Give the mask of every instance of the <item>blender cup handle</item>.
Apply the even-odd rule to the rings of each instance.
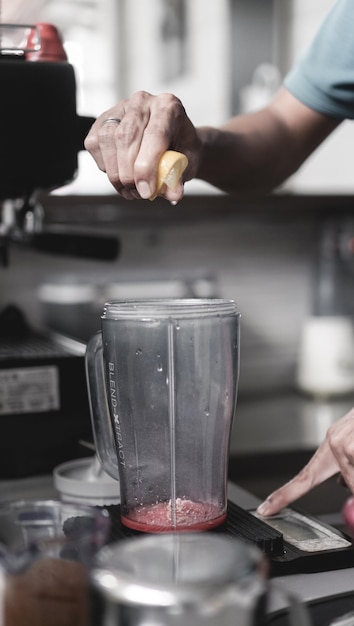
[[[97,456],[103,468],[109,476],[119,481],[119,475],[117,454],[107,398],[105,383],[105,377],[103,355],[102,334],[98,331],[89,341],[86,348],[85,361],[86,377],[93,435]]]

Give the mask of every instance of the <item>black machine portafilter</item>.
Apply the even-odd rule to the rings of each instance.
[[[84,149],[84,139],[95,118],[78,116],[76,109],[76,80],[73,66],[68,62],[56,29],[50,25],[39,25],[51,27],[50,34],[55,37],[56,55],[49,56],[45,50],[36,53],[32,51],[15,54],[3,49],[0,55],[0,80],[1,88],[0,111],[0,135],[1,139],[0,160],[0,199],[11,199],[30,196],[36,190],[51,190],[62,186],[72,181],[76,174],[78,166],[78,152]],[[41,45],[53,48],[53,44],[44,37]]]
[[[84,149],[84,140],[95,118],[77,115],[76,106],[76,84],[74,68],[67,60],[61,37],[55,26],[48,24],[39,24],[32,26],[23,26],[24,31],[28,33],[26,46],[22,49],[0,48],[0,83],[1,87],[0,110],[0,207],[3,218],[10,202],[11,219],[0,225],[0,258],[7,265],[7,250],[9,242],[30,246],[40,251],[94,259],[112,260],[118,256],[120,246],[117,238],[94,236],[83,234],[43,232],[41,219],[37,219],[36,199],[38,192],[51,191],[67,184],[75,178],[78,168],[78,153]],[[0,24],[0,28],[18,29],[22,25],[8,25]]]
[[[76,85],[73,67],[68,63],[28,62],[20,60],[4,59],[0,58],[0,82],[1,86],[0,111],[0,135],[1,139],[0,158],[0,199],[16,199],[22,197],[29,197],[37,190],[50,190],[63,186],[73,180],[78,168],[78,152],[84,148],[84,139],[94,119],[77,116],[76,110]]]

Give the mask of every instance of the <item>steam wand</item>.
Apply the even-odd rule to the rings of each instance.
[[[0,241],[0,246],[1,260],[4,267],[7,267],[9,262],[9,242],[21,243],[28,237],[28,233],[32,233],[41,230],[43,218],[43,210],[40,204],[39,205],[33,197],[22,199],[23,198],[3,200],[1,206]]]

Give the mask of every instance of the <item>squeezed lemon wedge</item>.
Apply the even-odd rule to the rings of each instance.
[[[177,186],[184,172],[188,165],[188,159],[183,153],[172,150],[167,150],[161,157],[158,166],[158,171],[156,191],[150,198],[150,200],[154,200],[159,195],[163,193],[167,187],[174,190]]]

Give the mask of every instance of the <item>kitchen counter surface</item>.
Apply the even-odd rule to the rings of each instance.
[[[339,594],[354,592],[354,566],[349,569],[315,573],[281,576],[274,579],[279,585],[290,593],[295,595],[303,602],[311,602]],[[58,493],[54,486],[52,476],[40,476],[17,480],[0,481],[0,501],[35,498],[40,499],[58,499]],[[229,499],[247,510],[255,508],[259,504],[260,499],[244,489],[233,483],[229,483]],[[287,606],[287,602],[281,593],[274,593],[270,606],[270,613],[278,611]]]
[[[58,499],[59,497],[58,491],[54,487],[53,479],[51,475],[36,476],[27,478],[4,480],[0,480],[0,502],[3,502],[11,500],[30,499]]]
[[[329,400],[312,398],[291,390],[283,393],[273,393],[269,395],[253,395],[244,399],[240,396],[237,406],[231,441],[231,453],[246,454],[283,452],[298,450],[315,450],[323,440],[326,434],[328,427],[348,412],[353,407],[353,397],[346,397]]]

